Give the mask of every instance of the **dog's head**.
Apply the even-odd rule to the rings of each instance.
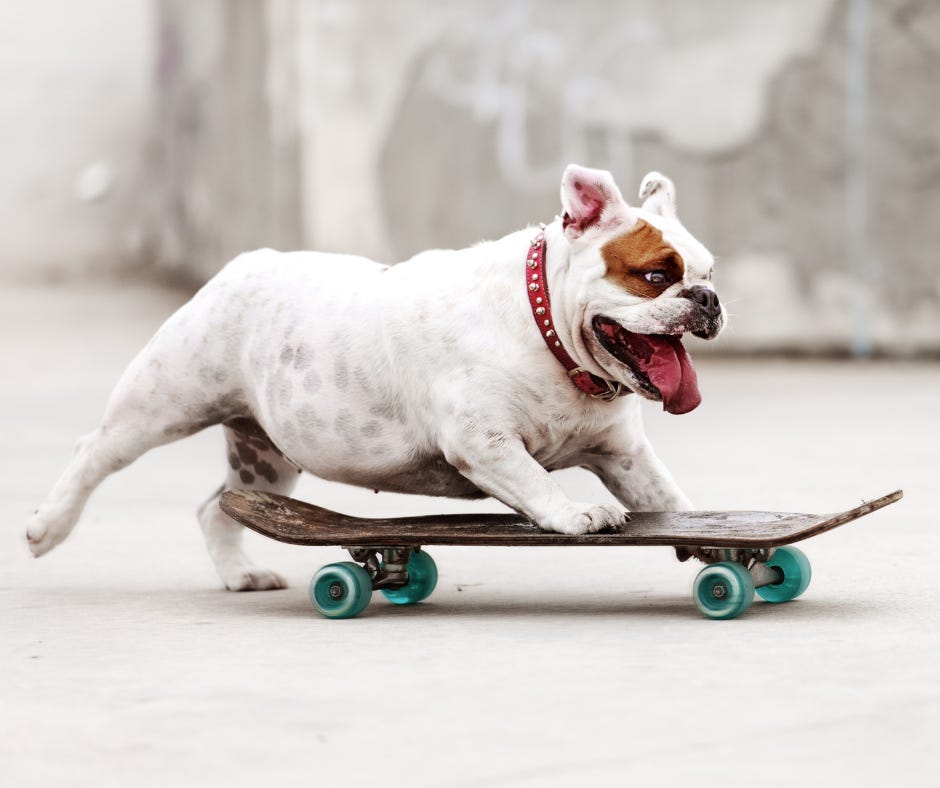
[[[641,209],[628,206],[608,172],[570,165],[562,177],[561,196],[564,213],[561,226],[570,246],[569,270],[579,284],[568,305],[575,347],[590,356],[609,378],[620,382],[641,396],[662,402],[670,413],[685,413],[696,407],[701,400],[692,363],[679,338],[687,332],[708,340],[717,337],[725,322],[725,312],[711,283],[714,260],[710,252],[685,229],[676,216],[675,188],[671,180],[654,171],[644,178],[640,187]]]

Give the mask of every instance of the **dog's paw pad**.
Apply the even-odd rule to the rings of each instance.
[[[47,544],[45,531],[33,530],[26,531],[25,537],[28,547],[33,556],[38,558],[47,552],[51,548]]]
[[[48,527],[44,522],[34,520],[29,523],[25,533],[25,538],[28,547],[33,556],[37,558],[47,553],[64,540],[64,536],[53,529]]]

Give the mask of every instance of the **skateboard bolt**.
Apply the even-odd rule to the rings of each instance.
[[[713,587],[712,592],[712,596],[716,599],[723,599],[727,596],[728,590],[726,586],[722,583],[718,583]]]
[[[342,599],[345,595],[345,591],[341,583],[334,583],[329,586],[328,592],[331,598],[335,600]]]

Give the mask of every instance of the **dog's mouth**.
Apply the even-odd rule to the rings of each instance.
[[[658,334],[641,334],[628,331],[614,320],[597,315],[592,322],[594,333],[603,348],[618,361],[627,367],[645,396],[661,400],[666,411],[675,414],[687,413],[697,407],[702,401],[692,360],[677,336]]]

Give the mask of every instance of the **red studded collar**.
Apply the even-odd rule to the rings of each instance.
[[[557,334],[552,314],[545,268],[546,244],[543,225],[531,243],[527,254],[525,270],[528,298],[537,327],[547,347],[566,370],[573,384],[593,398],[610,401],[632,392],[618,382],[613,382],[599,377],[576,364],[566,350]]]

